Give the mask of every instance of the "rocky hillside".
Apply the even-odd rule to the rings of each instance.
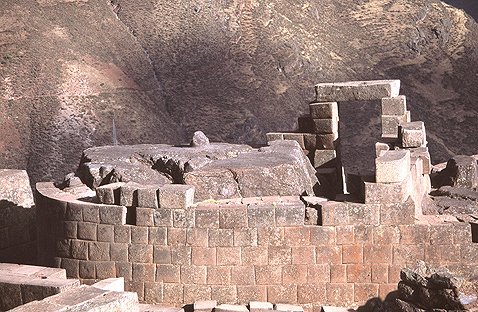
[[[473,15],[477,8],[461,0],[367,0],[273,1],[243,0],[218,1],[120,0],[3,0],[0,4],[0,167],[27,168],[34,181],[56,179],[77,166],[81,150],[94,145],[112,144],[112,120],[117,125],[117,138],[120,143],[183,143],[196,130],[203,130],[212,140],[236,143],[264,144],[267,131],[294,130],[298,116],[304,113],[313,97],[313,84],[341,80],[393,78],[401,79],[403,92],[407,96],[413,119],[425,121],[429,144],[434,162],[440,162],[457,153],[474,154],[478,148],[478,107],[475,103],[478,98],[478,28],[474,19],[458,8],[462,7]],[[373,103],[356,103],[341,106],[341,133],[350,155],[360,158],[376,139],[379,125],[377,105]]]

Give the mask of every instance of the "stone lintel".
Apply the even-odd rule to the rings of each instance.
[[[315,86],[316,96],[316,102],[338,101],[336,102],[345,101],[370,100],[379,100],[386,97],[396,97],[399,95],[400,85],[400,80],[377,80],[373,81],[354,81],[330,83],[320,83]]]

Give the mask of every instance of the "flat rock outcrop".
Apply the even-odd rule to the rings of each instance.
[[[92,188],[115,182],[134,182],[145,185],[162,185],[172,183],[193,185],[196,189],[196,200],[277,195],[299,195],[303,194],[312,195],[315,186],[318,182],[315,176],[315,170],[303,153],[298,143],[291,141],[273,142],[269,146],[258,149],[254,149],[246,145],[240,145],[212,143],[198,147],[158,145],[112,146],[90,148],[84,151],[77,174],[85,184]],[[287,179],[282,178],[287,175]]]

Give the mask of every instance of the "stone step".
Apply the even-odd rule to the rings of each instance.
[[[151,304],[139,304],[139,312],[183,312],[185,311],[181,308],[179,308],[163,305],[157,304],[159,305]]]
[[[0,274],[5,273],[15,274],[35,277],[42,278],[57,278],[66,279],[66,270],[59,268],[53,268],[38,266],[17,264],[7,263],[0,263]]]

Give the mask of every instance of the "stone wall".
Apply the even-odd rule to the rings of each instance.
[[[39,183],[37,187],[37,201],[40,213],[41,253],[43,261],[65,269],[69,277],[79,278],[87,284],[99,279],[122,276],[126,281],[126,289],[138,293],[140,300],[180,305],[210,299],[223,303],[247,303],[255,300],[282,303],[297,303],[309,308],[325,305],[347,305],[362,303],[372,297],[384,297],[396,289],[401,268],[421,260],[434,265],[446,266],[454,272],[478,274],[478,244],[472,242],[470,224],[458,222],[452,217],[424,216],[392,224],[380,214],[375,221],[368,224],[347,224],[341,209],[329,210],[331,203],[315,197],[270,197],[223,201],[205,202],[186,207],[182,205],[154,208],[136,208],[135,225],[126,224],[127,207],[81,202],[55,188],[52,183]],[[170,203],[181,203],[185,193],[170,193]],[[321,220],[326,220],[331,216],[338,221],[333,225],[323,225]],[[349,204],[349,218],[356,213],[353,204]]]

